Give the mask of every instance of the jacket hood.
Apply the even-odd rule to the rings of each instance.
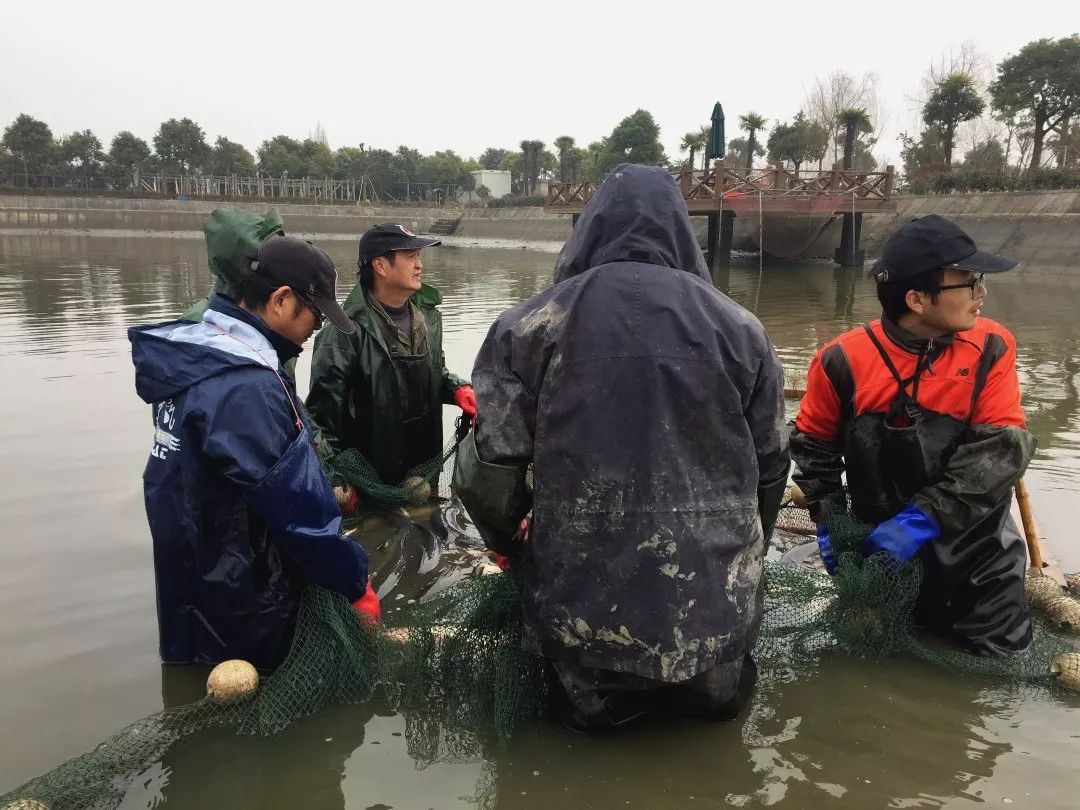
[[[681,193],[672,175],[662,168],[622,163],[607,177],[593,198],[587,203],[562,250],[555,266],[555,284],[601,265],[618,262],[631,262],[656,265],[687,271],[709,282],[710,276]]]
[[[263,214],[251,211],[232,209],[214,209],[203,224],[209,268],[215,279],[214,291],[218,293],[234,294],[245,269],[248,265],[247,256],[256,251],[261,243],[270,236],[280,236],[285,234],[281,218],[274,208]]]
[[[174,321],[128,329],[136,375],[136,392],[145,402],[152,403],[171,398],[197,383],[233,368],[259,366],[280,372],[283,361],[270,341],[257,326],[231,311],[240,309],[215,297],[201,322]]]

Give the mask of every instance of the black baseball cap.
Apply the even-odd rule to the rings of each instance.
[[[420,249],[440,245],[442,241],[416,236],[406,227],[397,223],[384,223],[372,227],[360,236],[359,247],[358,266],[362,267],[377,257],[392,251]]]
[[[938,215],[930,215],[906,221],[886,241],[880,257],[871,272],[876,281],[883,283],[904,279],[932,270],[945,267],[981,273],[999,273],[1014,269],[1019,263],[985,251],[978,250],[973,240],[954,223]]]
[[[349,335],[355,331],[355,326],[338,303],[336,295],[337,272],[332,260],[324,251],[307,241],[295,237],[277,236],[262,242],[256,252],[251,257],[250,269],[291,288],[298,296],[309,301],[338,329]]]

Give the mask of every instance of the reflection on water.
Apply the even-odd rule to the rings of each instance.
[[[825,660],[816,676],[761,692],[747,716],[727,725],[687,722],[642,728],[615,739],[590,739],[546,725],[482,762],[419,765],[408,749],[407,721],[376,704],[326,711],[281,737],[263,741],[208,731],[147,773],[127,806],[392,807],[708,806],[869,807],[959,806],[972,800],[1040,807],[1072,807],[1071,769],[1080,750],[1075,734],[1077,702],[1001,690],[907,661],[881,667],[848,660]],[[0,735],[0,792],[86,749],[136,718],[199,695],[205,672],[161,667],[157,660],[152,565],[139,482],[149,443],[149,414],[136,397],[124,326],[173,317],[210,287],[202,244],[195,240],[0,235],[0,364],[6,384],[0,414],[5,473],[0,502],[6,525],[0,555],[0,727],[21,733]],[[1042,529],[1067,568],[1080,568],[1070,522],[1071,496],[1080,478],[1078,280],[1028,269],[994,280],[985,313],[1007,324],[1018,337],[1024,403],[1041,448],[1028,475]],[[759,272],[755,262],[733,267],[725,278],[728,294],[761,317],[786,365],[805,365],[822,342],[877,314],[872,284],[860,273],[819,265],[776,265]],[[442,289],[447,365],[465,376],[493,317],[549,284],[554,256],[520,251],[440,248],[425,253],[426,277]],[[362,532],[379,571],[376,581],[389,609],[451,583],[473,543],[455,515],[375,518]],[[350,283],[356,244],[331,240],[324,244]],[[298,368],[301,391],[307,388],[308,353]]]

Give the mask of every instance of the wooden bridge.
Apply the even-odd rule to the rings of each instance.
[[[840,266],[861,266],[864,258],[860,245],[862,218],[864,214],[894,213],[898,208],[894,193],[895,169],[890,164],[884,172],[864,172],[841,168],[840,163],[827,171],[794,171],[779,164],[757,169],[732,169],[717,160],[711,169],[673,172],[690,215],[708,216],[707,259],[715,281],[719,268],[730,263],[734,217],[746,215],[812,215],[825,216],[842,215],[841,246],[836,250],[835,259]],[[600,186],[601,179],[577,182],[549,183],[545,211],[572,214],[575,224],[582,210]]]
[[[895,172],[891,165],[883,172],[864,172],[841,169],[838,163],[831,171],[794,171],[778,165],[748,170],[728,168],[718,160],[713,168],[705,170],[686,170],[674,173],[690,214],[709,214],[728,209],[757,212],[759,208],[765,213],[823,212],[828,209],[833,213],[887,213],[896,211],[896,201],[893,193]],[[601,180],[586,180],[581,182],[549,183],[545,209],[557,213],[578,214],[600,186]]]

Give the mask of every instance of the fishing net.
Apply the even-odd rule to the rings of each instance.
[[[549,687],[543,661],[522,648],[520,565],[508,572],[468,577],[416,605],[384,612],[384,624],[376,633],[368,628],[341,596],[311,587],[305,594],[292,647],[284,663],[246,700],[225,705],[209,699],[164,711],[134,723],[89,752],[33,780],[0,799],[0,808],[31,810],[118,806],[132,781],[156,762],[167,761],[174,746],[196,744],[194,734],[216,728],[257,735],[275,734],[329,705],[367,700],[379,688],[392,708],[404,714],[408,752],[420,766],[434,762],[473,760],[509,740],[520,726],[536,720],[544,710]],[[875,557],[863,558],[857,548],[870,529],[842,511],[826,514],[838,565],[833,578],[807,564],[794,564],[792,553],[765,561],[763,620],[755,650],[762,689],[806,676],[824,654],[847,654],[877,660],[897,655],[913,656],[973,679],[1050,689],[1056,682],[1080,690],[1080,649],[1040,615],[1030,649],[1009,657],[979,657],[924,636],[911,617],[922,574],[917,563],[894,567]],[[1046,608],[1065,595],[1039,583],[1048,593],[1032,599]],[[796,524],[799,510],[791,497],[784,509]],[[786,529],[774,537],[774,545],[782,548]]]
[[[320,433],[305,408],[301,414],[310,434],[315,437],[315,447],[340,504],[344,505],[346,497],[341,488],[349,484],[359,492],[361,506],[366,512],[388,507],[393,508],[421,505],[435,497],[446,499],[451,495],[450,484],[453,472],[453,463],[458,447],[471,426],[471,418],[464,416],[458,418],[454,437],[445,445],[439,454],[409,469],[402,481],[395,484],[384,482],[372,464],[356,448],[349,448],[337,453],[328,452],[328,443],[320,441]]]
[[[982,678],[992,682],[1051,687],[1058,680],[1069,689],[1078,689],[1080,678],[1070,681],[1068,668],[1080,668],[1080,639],[1070,633],[1080,631],[1080,603],[1047,576],[1029,573],[1027,591],[1033,613],[1033,641],[1026,650],[1006,656],[986,656],[956,648],[951,642],[925,633],[917,625],[912,614],[923,574],[917,559],[898,567],[880,554],[865,559],[857,549],[873,527],[856,521],[848,511],[827,511],[826,520],[837,561],[835,576],[826,575],[816,551],[816,540],[804,541],[817,532],[807,512],[796,504],[801,494],[793,489],[788,492],[778,518],[774,545],[787,550],[781,561],[765,562],[766,607],[759,642],[755,650],[764,679],[804,671],[823,650],[831,649],[865,658],[881,659],[893,654],[906,654],[971,678]]]
[[[452,474],[452,460],[456,453],[458,442],[454,440],[447,443],[440,454],[410,469],[403,480],[395,485],[383,482],[373,465],[356,449],[350,448],[323,460],[324,467],[333,486],[349,484],[356,488],[365,509],[384,507],[402,507],[419,505],[429,500],[434,496],[447,497],[450,491],[449,485]]]
[[[304,593],[292,647],[286,659],[250,699],[222,704],[209,697],[185,706],[168,709],[135,722],[90,751],[29,782],[0,799],[0,808],[21,800],[20,810],[61,810],[65,808],[112,807],[118,806],[131,779],[167,754],[174,745],[198,733],[215,727],[232,726],[242,733],[266,735],[279,733],[297,720],[330,703],[358,701],[368,696],[383,677],[385,656],[380,655],[381,639],[372,635],[342,596],[312,587]]]
[[[167,759],[171,751],[206,730],[228,727],[243,735],[274,735],[327,706],[365,701],[380,687],[391,707],[405,714],[408,751],[418,763],[474,759],[483,746],[505,743],[520,723],[539,717],[546,688],[540,660],[521,649],[521,599],[516,574],[469,577],[409,614],[389,619],[374,633],[342,596],[311,586],[304,594],[290,652],[282,664],[248,698],[225,704],[209,697],[192,704],[165,710],[133,723],[90,751],[30,781],[0,799],[3,810],[57,810],[118,807],[133,780],[153,764]]]

